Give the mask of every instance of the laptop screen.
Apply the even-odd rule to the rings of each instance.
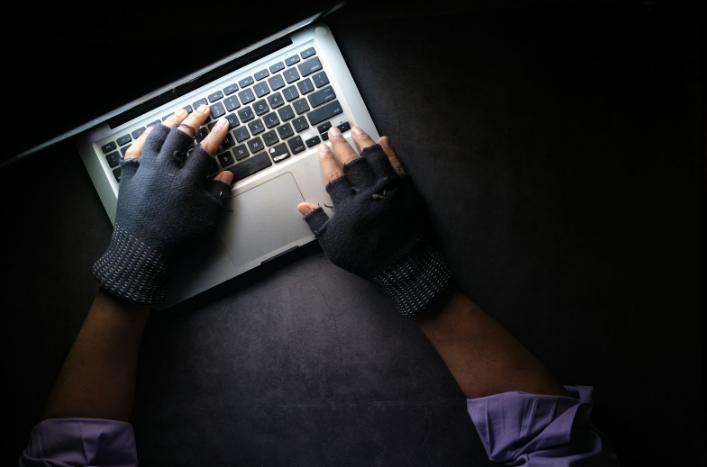
[[[183,8],[178,4],[160,0],[119,9],[100,1],[88,11],[77,12],[66,6],[39,15],[26,13],[33,18],[32,26],[41,36],[41,41],[34,37],[31,44],[19,43],[17,38],[5,38],[18,47],[10,47],[5,56],[5,85],[8,90],[5,100],[5,121],[15,123],[5,130],[11,132],[0,155],[0,166],[6,166],[54,143],[70,137],[99,122],[118,118],[117,109],[126,110],[129,104],[150,96],[155,104],[168,88],[173,93],[175,83],[181,84],[183,93],[200,82],[183,83],[185,77],[196,77],[218,65],[225,67],[231,55],[242,55],[255,44],[272,43],[280,36],[319,19],[342,6],[342,2],[314,0],[269,6],[264,1],[231,3],[223,1]],[[248,56],[257,61],[257,51]]]

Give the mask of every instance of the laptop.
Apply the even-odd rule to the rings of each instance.
[[[325,188],[326,182],[319,166],[317,146],[326,139],[329,127],[337,126],[355,149],[349,129],[359,125],[376,140],[379,136],[329,27],[321,21],[324,16],[342,7],[342,3],[303,19],[203,68],[194,71],[135,100],[122,105],[41,145],[45,146],[68,137],[74,138],[77,149],[108,216],[113,223],[120,187],[121,170],[119,162],[132,143],[151,125],[159,124],[176,109],[183,108],[190,112],[203,103],[210,106],[211,116],[197,132],[196,142],[204,138],[218,118],[226,117],[231,125],[229,133],[213,159],[213,175],[228,169],[235,175],[230,203],[216,232],[192,249],[174,272],[166,300],[158,309],[168,308],[316,239],[295,207],[303,201],[330,207],[332,202]]]

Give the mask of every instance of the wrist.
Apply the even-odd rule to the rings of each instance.
[[[172,263],[168,255],[145,243],[116,223],[109,247],[93,266],[93,273],[105,291],[117,298],[130,302],[147,305],[156,305],[163,301],[167,290]]]
[[[439,252],[430,245],[421,241],[396,262],[377,275],[373,280],[388,295],[395,301],[398,312],[405,316],[414,316],[426,309],[438,299],[446,289],[451,279],[451,274],[446,262]]]

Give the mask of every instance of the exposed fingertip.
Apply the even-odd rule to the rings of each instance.
[[[310,203],[299,203],[297,207],[298,212],[302,215],[305,216],[311,212],[317,207]]]
[[[330,152],[330,150],[329,146],[325,143],[320,143],[318,147],[318,150],[320,154],[326,154]]]
[[[386,136],[384,136],[380,138],[379,142],[383,148],[388,149],[392,148],[391,147],[390,141],[388,137]]]
[[[358,136],[364,133],[362,129],[360,127],[356,126],[354,126],[351,131],[355,136]]]
[[[187,111],[183,108],[178,108],[174,113],[175,115],[180,117],[184,117],[187,115]]]
[[[218,176],[217,174],[216,180],[229,185],[232,183],[233,179],[233,173],[227,170],[223,172],[221,172]]]

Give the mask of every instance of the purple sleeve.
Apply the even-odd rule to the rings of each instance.
[[[129,423],[114,420],[85,418],[58,418],[44,420],[34,427],[30,435],[28,444],[19,461],[20,467],[76,467],[83,466],[138,467],[133,428]]]
[[[522,392],[509,392],[467,400],[468,411],[483,443],[490,460],[515,466],[528,467],[540,466],[547,467],[562,467],[580,465],[588,467],[594,466],[611,467],[620,465],[607,437],[590,423],[592,386],[565,386],[571,397],[538,395]]]

